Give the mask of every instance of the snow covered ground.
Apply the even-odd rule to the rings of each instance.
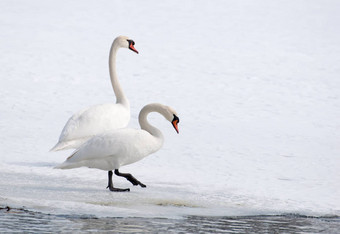
[[[195,214],[214,215],[245,215],[295,213],[310,215],[340,215],[340,19],[340,2],[335,0],[264,1],[155,1],[82,1],[4,0],[0,5],[0,203],[18,207],[23,206],[45,212],[61,214],[81,214],[116,217],[120,216],[171,217]],[[135,41],[139,56],[124,48],[119,51],[117,65],[119,79],[131,103],[131,127],[138,127],[137,117],[140,109],[149,102],[158,102],[172,106],[177,110],[180,119],[179,136],[162,117],[155,114],[150,120],[163,131],[166,140],[163,148],[158,152],[135,164],[124,167],[120,171],[130,173],[147,185],[146,189],[134,187],[123,178],[114,177],[117,187],[131,187],[131,193],[112,193],[107,190],[107,172],[84,168],[69,170],[57,170],[52,168],[63,161],[72,151],[50,153],[49,149],[54,146],[65,123],[74,112],[90,105],[115,101],[108,73],[108,54],[113,39],[119,35],[127,35]]]

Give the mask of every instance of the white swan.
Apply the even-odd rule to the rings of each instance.
[[[134,163],[159,150],[162,145],[164,140],[161,131],[148,123],[147,116],[150,112],[157,112],[164,116],[167,120],[171,122],[178,134],[178,127],[179,119],[176,113],[171,107],[156,103],[149,104],[142,108],[139,115],[139,123],[142,129],[135,129],[127,128],[114,130],[107,133],[100,134],[93,137],[85,143],[78,149],[63,163],[54,168],[67,169],[82,167],[97,168],[103,170],[108,171],[108,188],[112,191],[129,191],[129,189],[121,189],[113,187],[112,178],[112,170],[114,170],[116,175],[125,177],[128,180],[134,185],[139,185],[142,187],[147,187],[130,174],[120,173],[118,169],[122,166]]]
[[[114,92],[116,96],[116,104],[112,103],[96,105],[82,110],[76,113],[68,120],[61,133],[58,142],[50,151],[55,151],[73,148],[78,148],[83,143],[93,136],[102,132],[109,130],[126,127],[130,119],[130,106],[128,100],[124,94],[117,77],[116,70],[116,55],[119,48],[128,48],[137,53],[139,52],[134,47],[134,41],[125,36],[119,36],[113,41],[110,52],[109,59],[109,68],[111,81]]]

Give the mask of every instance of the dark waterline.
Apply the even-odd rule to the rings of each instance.
[[[258,216],[224,217],[188,216],[182,219],[148,218],[99,218],[88,216],[75,216],[46,214],[22,209],[12,209],[5,207],[0,207],[0,233],[11,233],[15,232],[36,233],[59,233],[82,232],[93,233],[91,232],[112,233],[340,233],[340,217],[311,217],[291,214],[276,216]]]

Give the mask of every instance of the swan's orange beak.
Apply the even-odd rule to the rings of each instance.
[[[134,48],[135,42],[132,40],[127,40],[129,44],[129,49],[137,53],[138,55],[139,52]]]
[[[171,121],[173,122],[171,122],[177,133],[179,133],[178,127],[179,119],[176,115],[174,115],[174,119]]]
[[[139,52],[135,49],[133,44],[131,43],[130,42],[129,49],[130,49],[138,54]]]

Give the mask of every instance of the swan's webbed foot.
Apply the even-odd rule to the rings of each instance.
[[[117,188],[113,187],[112,179],[112,175],[113,175],[112,171],[108,171],[108,186],[105,188],[109,188],[110,191],[115,192],[129,192],[130,190],[129,188],[125,189]]]
[[[144,188],[147,186],[145,185],[139,181],[134,177],[131,174],[127,173],[120,173],[118,169],[114,169],[116,170],[114,171],[117,176],[120,176],[125,178],[129,181],[135,186],[139,185]]]
[[[125,189],[118,188],[107,186],[107,189],[108,187],[110,191],[115,192],[128,192],[131,190],[129,188]]]

